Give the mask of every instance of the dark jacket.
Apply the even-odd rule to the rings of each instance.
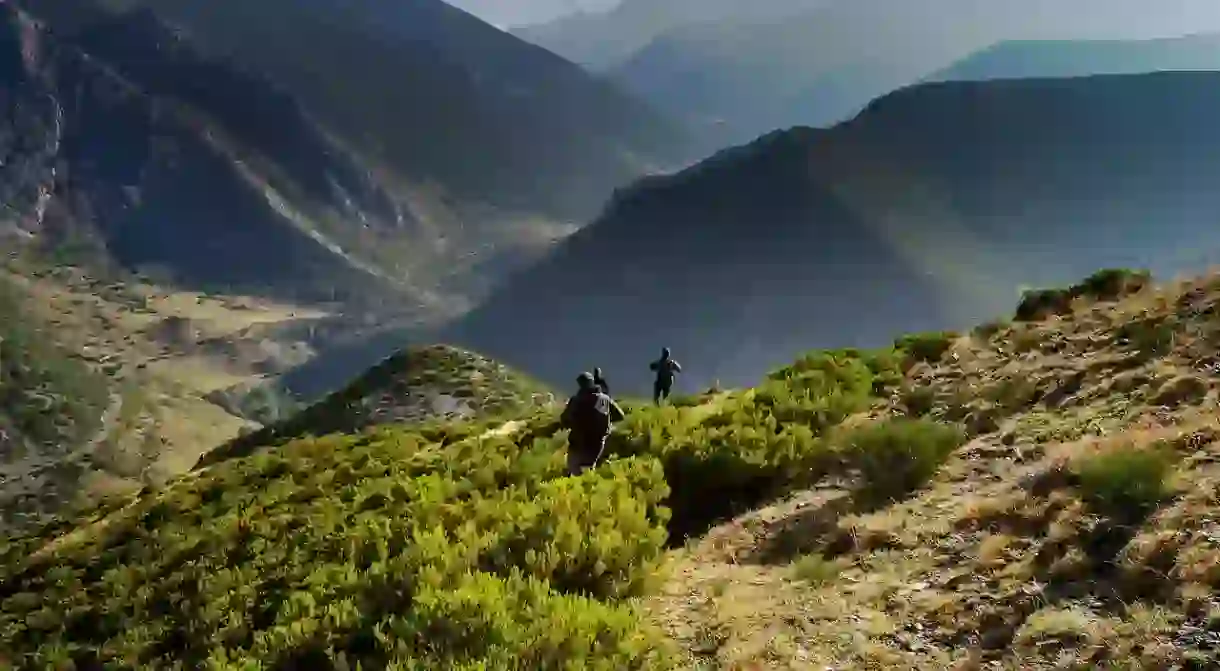
[[[681,373],[681,367],[676,360],[670,358],[668,359],[660,359],[650,364],[650,369],[656,372],[656,384],[663,386],[671,386],[677,373]]]
[[[615,401],[606,394],[595,388],[579,392],[570,398],[560,418],[561,425],[569,430],[569,449],[593,456],[600,454],[613,422],[621,421],[625,415]]]

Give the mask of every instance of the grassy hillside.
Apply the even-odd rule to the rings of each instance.
[[[237,435],[247,422],[207,400],[214,391],[259,380],[267,371],[293,364],[312,352],[289,326],[307,324],[326,315],[248,298],[191,294],[137,281],[102,280],[81,269],[63,266],[51,270],[28,258],[7,257],[0,271],[0,427],[5,434],[0,450],[0,528],[23,527],[67,507],[133,491],[189,469],[203,452]]]
[[[1062,292],[1030,294],[1018,320],[985,325],[970,333],[909,335],[883,351],[812,352],[751,389],[712,394],[677,407],[632,409],[613,434],[609,462],[577,478],[563,476],[563,435],[552,412],[531,412],[507,423],[475,421],[377,427],[361,434],[307,438],[215,463],[121,505],[12,539],[0,552],[0,653],[19,668],[118,666],[143,668],[496,669],[808,668],[1215,668],[1220,548],[1215,547],[1220,421],[1216,406],[1219,276],[1155,288],[1126,273],[1107,273]]]
[[[553,396],[543,385],[480,355],[453,347],[439,345],[409,348],[389,357],[344,387],[284,420],[235,439],[202,457],[199,465],[206,465],[238,455],[243,455],[256,448],[303,436],[358,432],[373,426],[397,423],[416,423],[432,419],[487,418],[521,413],[552,400]]]
[[[85,443],[102,427],[103,417],[110,402],[110,383],[105,373],[72,356],[48,337],[47,326],[31,309],[24,294],[5,277],[0,276],[0,474],[7,476],[14,465],[47,452],[65,452]]]

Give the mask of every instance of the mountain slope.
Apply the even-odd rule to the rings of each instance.
[[[1003,42],[972,55],[928,77],[924,81],[983,80],[1006,78],[1053,77],[1072,77],[1096,74],[1119,74],[1179,70],[1220,70],[1220,35],[1200,34],[1182,37],[1150,40],[1104,40]]]
[[[117,17],[96,13],[86,28],[67,38],[56,28],[6,2],[0,9],[0,89],[8,121],[1,127],[5,160],[0,186],[7,194],[9,228],[33,235],[44,251],[57,254],[71,248],[77,261],[148,271],[190,287],[213,291],[240,291],[305,300],[386,301],[421,302],[424,297],[404,280],[378,268],[340,221],[351,215],[383,222],[394,214],[384,190],[301,113],[299,107],[267,82],[201,56],[147,13],[138,12]]]
[[[289,91],[351,147],[366,155],[375,167],[421,188],[433,182],[461,221],[474,225],[488,216],[476,207],[580,220],[593,214],[607,190],[640,174],[685,158],[679,130],[633,99],[551,53],[528,44],[438,0],[405,3],[323,0],[262,2],[179,0],[110,0],[115,5],[143,4],[183,28],[202,46],[270,77]]]
[[[556,432],[552,414],[524,418],[488,432],[469,422],[301,440],[253,456],[221,462],[136,498],[11,540],[0,549],[0,653],[18,668],[117,663],[153,668],[181,665],[533,669],[801,668],[1209,668],[1215,665],[1216,569],[1217,387],[1214,348],[1220,283],[1215,276],[1122,295],[1082,296],[1053,317],[999,326],[958,337],[937,334],[903,338],[904,347],[864,352],[810,352],[754,388],[718,394],[689,407],[633,409],[612,433],[609,461],[580,477],[563,476],[563,432]]]
[[[1165,73],[1066,80],[1027,80],[929,85],[905,89],[874,104],[854,120],[829,130],[793,129],[729,150],[677,175],[648,179],[619,194],[600,220],[571,237],[545,261],[518,276],[442,335],[556,384],[566,384],[573,372],[600,364],[620,389],[646,390],[648,364],[667,345],[686,369],[679,382],[692,391],[718,380],[739,385],[807,346],[865,346],[879,344],[895,331],[936,329],[979,321],[1013,299],[1021,285],[1060,282],[1094,267],[1145,264],[1158,273],[1172,273],[1216,258],[1217,157],[1209,148],[1216,131],[1210,117],[1220,106],[1220,74]]]
[[[218,389],[259,381],[267,374],[293,366],[310,357],[325,339],[308,337],[310,327],[331,318],[326,314],[249,297],[199,295],[134,280],[99,279],[90,269],[37,263],[8,249],[1,270],[0,369],[4,369],[0,408],[0,530],[20,529],[79,506],[129,493],[189,469],[201,454],[234,437],[251,423],[210,401]]]
[[[326,435],[334,433],[354,433],[385,424],[421,422],[436,419],[479,419],[523,412],[552,400],[554,396],[541,385],[495,362],[473,353],[446,346],[409,348],[386,359],[342,388],[286,419],[235,439],[204,455],[197,466],[202,467],[248,453],[256,447],[283,442],[306,435]]]
[[[78,449],[90,447],[98,434],[105,436],[114,408],[112,383],[106,374],[75,357],[49,337],[49,326],[36,315],[21,291],[6,275],[0,278],[0,456],[0,482],[5,486],[0,494],[3,511],[0,527],[24,521],[13,510],[24,497],[66,495],[71,491],[17,490],[12,486],[32,471],[36,477],[51,478],[57,462]],[[74,463],[62,470],[80,469]]]

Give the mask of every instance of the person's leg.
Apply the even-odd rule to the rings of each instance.
[[[664,400],[668,401],[671,391],[671,385],[662,385],[660,391],[660,395]]]
[[[659,382],[654,382],[653,396],[654,404],[660,404],[661,397],[663,390],[663,385]]]
[[[578,476],[584,469],[583,459],[579,451],[569,448],[567,455],[567,472],[569,476]]]

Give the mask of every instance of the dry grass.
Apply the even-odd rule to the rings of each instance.
[[[891,411],[901,413],[914,392],[929,416],[960,420],[973,428],[972,437],[913,498],[873,511],[854,514],[843,497],[815,490],[724,524],[675,555],[665,591],[648,604],[652,617],[675,640],[687,668],[747,669],[1220,669],[1220,467],[1220,415],[1216,393],[1220,374],[1220,274],[1144,290],[1114,304],[1075,303],[1071,316],[1026,324],[1002,325],[956,340],[939,363],[914,365]],[[791,559],[769,563],[760,550],[782,537]]]
[[[110,378],[113,393],[124,396],[121,417],[113,418],[102,439],[87,452],[64,450],[64,454],[29,460],[25,472],[8,472],[0,490],[0,507],[30,514],[53,511],[60,505],[85,503],[136,490],[149,481],[159,481],[188,469],[203,452],[236,436],[246,423],[203,398],[209,392],[259,379],[258,373],[239,362],[201,355],[189,347],[157,340],[151,335],[158,324],[171,317],[188,319],[198,338],[244,338],[247,327],[326,315],[241,297],[207,297],[191,293],[174,293],[147,284],[106,285],[61,273],[15,273],[8,269],[0,271],[29,295],[48,331],[46,335]]]

